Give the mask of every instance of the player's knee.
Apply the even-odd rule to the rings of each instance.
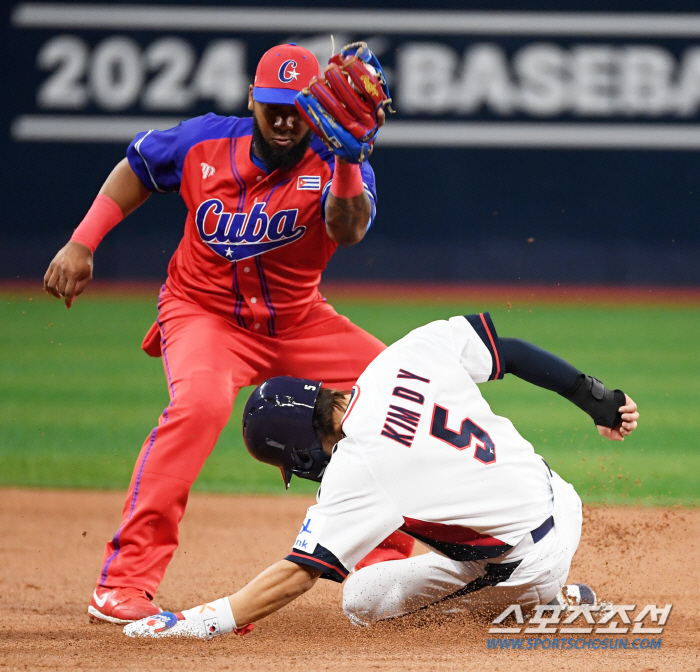
[[[348,619],[355,625],[368,625],[377,620],[376,616],[377,610],[377,600],[371,597],[371,587],[364,584],[360,575],[364,570],[360,570],[349,577],[344,584],[343,597],[343,610]]]
[[[366,625],[398,615],[402,612],[400,605],[401,599],[397,592],[401,592],[400,587],[391,580],[387,586],[386,577],[382,577],[380,565],[374,565],[355,572],[345,581],[343,595],[343,609],[345,614],[354,625]]]
[[[233,387],[228,376],[223,377],[211,372],[199,372],[189,377],[189,379],[179,386],[173,398],[174,404],[189,418],[200,425],[204,424],[223,427],[227,423],[233,407],[234,395]]]

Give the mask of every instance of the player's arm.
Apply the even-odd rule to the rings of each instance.
[[[391,102],[386,76],[377,58],[369,49],[366,43],[357,42],[346,46],[331,58],[323,76],[313,77],[305,88],[296,95],[295,105],[302,119],[335,156],[335,166],[330,196],[326,199],[324,212],[328,236],[339,245],[350,246],[362,240],[372,219],[373,199],[365,193],[360,166],[371,153],[379,128],[385,124],[385,109]]]
[[[561,358],[526,341],[512,338],[499,338],[500,352],[503,359],[505,371],[530,383],[558,393],[589,414],[594,421],[600,434],[612,440],[624,440],[636,427],[639,416],[636,403],[621,390],[609,390],[599,380],[583,373]]]
[[[126,150],[126,158],[117,165],[108,177],[86,216],[74,232],[70,242],[56,255],[45,275],[44,288],[59,299],[63,295],[67,307],[71,306],[75,297],[81,293],[92,278],[93,262],[92,254],[104,236],[125,217],[142,204],[153,190],[160,193],[173,193],[178,191],[181,185],[184,162],[190,148],[205,135],[221,133],[221,119],[215,115],[208,115],[183,122],[177,126],[163,131],[151,130],[137,134]]]
[[[151,193],[143,184],[125,157],[112,171],[103,185],[95,201],[81,224],[75,231],[71,239],[56,255],[50,264],[44,278],[44,290],[59,298],[64,297],[66,307],[70,308],[75,298],[82,292],[92,279],[93,263],[93,254],[98,244],[107,232],[144,202]]]
[[[253,623],[280,609],[312,588],[318,578],[342,583],[353,567],[385,538],[403,524],[403,518],[374,477],[358,452],[346,446],[345,450],[337,450],[324,474],[321,500],[309,509],[290,553],[282,560],[271,566],[235,594],[176,614],[167,612],[127,625],[124,630],[125,634],[136,637],[206,637],[233,632],[245,634]]]
[[[365,235],[371,216],[371,204],[369,198],[364,190],[359,166],[354,164],[346,164],[337,159],[331,190],[326,202],[325,216],[326,220],[326,229],[329,237],[341,246],[351,246],[361,241]]]
[[[591,416],[600,434],[612,440],[622,440],[636,428],[639,416],[636,405],[622,390],[608,390],[599,380],[585,374],[559,357],[523,340],[499,337],[488,312],[451,318],[447,323],[451,329],[450,347],[456,346],[460,363],[469,373],[473,380],[478,383],[501,378],[507,373],[514,375],[534,385],[556,392],[570,401]],[[475,342],[484,346],[474,347]]]
[[[361,241],[366,233],[372,214],[372,203],[364,188],[363,176],[359,165],[346,163],[336,156],[334,172],[329,195],[326,201],[325,210],[326,229],[329,237],[341,246],[351,246]],[[377,111],[378,125],[383,126],[385,122],[385,112],[381,108]]]
[[[239,635],[246,635],[253,627],[253,623],[277,611],[312,588],[322,571],[314,567],[292,563],[285,559],[271,566],[236,593],[177,613],[165,612],[127,625],[124,629],[125,634],[132,637],[185,637],[206,638],[233,632]]]
[[[124,217],[129,215],[147,200],[151,193],[144,185],[131,166],[128,159],[124,158],[117,164],[104,183],[99,193],[110,197],[119,205]]]
[[[286,560],[281,560],[264,571],[239,591],[228,598],[236,624],[240,627],[257,621],[277,611],[302,595],[312,588],[321,574],[321,570],[310,566],[293,563]]]

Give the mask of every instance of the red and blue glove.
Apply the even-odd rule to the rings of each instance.
[[[320,137],[335,155],[348,163],[361,164],[371,153],[379,128],[378,109],[390,106],[391,100],[385,74],[377,58],[363,41],[345,46],[340,53],[331,58],[322,79],[313,78],[307,87],[296,96],[295,104],[300,114],[316,135]]]

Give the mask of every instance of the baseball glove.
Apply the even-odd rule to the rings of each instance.
[[[378,130],[378,110],[390,105],[391,101],[385,75],[378,60],[363,41],[348,45],[331,58],[322,79],[314,77],[306,88],[296,95],[295,105],[300,114],[316,135],[320,137],[334,154],[348,163],[361,164],[371,153]]]

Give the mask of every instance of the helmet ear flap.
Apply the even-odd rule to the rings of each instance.
[[[299,450],[293,450],[292,456],[294,461],[299,469],[303,471],[307,471],[311,469],[314,464],[314,460],[307,450],[297,451]]]

